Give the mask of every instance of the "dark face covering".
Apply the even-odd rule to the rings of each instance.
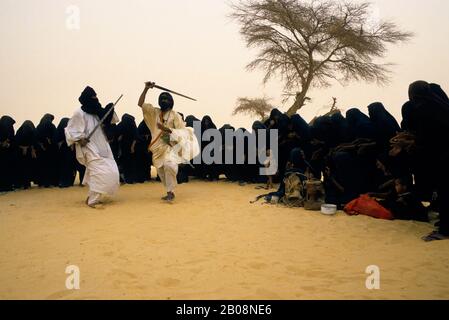
[[[97,95],[93,88],[92,88],[88,86],[84,90],[79,98],[79,101],[82,105],[82,110],[87,113],[90,114],[100,116],[103,110],[101,105],[99,101],[98,100]]]
[[[162,111],[165,112],[173,109],[174,105],[174,100],[171,94],[164,92],[159,97],[159,105]]]
[[[88,86],[84,90],[80,96],[79,101],[82,105],[82,110],[89,114],[98,116],[99,119],[102,119],[106,114],[113,106],[112,102],[103,108],[99,101],[93,88]],[[112,117],[113,119],[114,112],[111,112],[108,117],[103,123],[107,126],[111,125]]]

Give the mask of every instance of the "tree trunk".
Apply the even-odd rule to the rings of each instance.
[[[298,112],[305,104],[305,102],[307,98],[307,93],[309,89],[313,79],[313,75],[309,71],[309,75],[306,82],[302,87],[302,91],[296,96],[294,104],[290,108],[287,112],[287,115],[290,117]]]

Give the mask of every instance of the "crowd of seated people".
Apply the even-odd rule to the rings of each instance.
[[[341,208],[361,195],[368,194],[377,198],[400,219],[426,220],[421,201],[430,202],[433,209],[441,212],[440,216],[449,214],[449,204],[444,200],[449,199],[449,169],[449,99],[440,86],[421,81],[410,84],[409,99],[402,108],[402,121],[400,125],[380,101],[367,106],[368,114],[364,114],[359,108],[351,108],[344,115],[338,110],[317,118],[308,124],[298,113],[290,117],[274,108],[267,119],[254,122],[251,131],[278,129],[278,171],[274,177],[261,176],[259,170],[264,164],[250,164],[246,152],[242,164],[225,164],[224,157],[226,148],[231,148],[236,158],[235,145],[225,145],[225,134],[226,130],[246,132],[244,128],[236,129],[228,124],[218,128],[211,117],[206,115],[201,120],[192,115],[183,117],[187,125],[203,132],[210,129],[217,130],[222,137],[221,145],[213,150],[222,150],[222,163],[193,163],[181,165],[178,176],[179,183],[188,182],[191,177],[198,179],[213,181],[222,177],[241,184],[255,183],[277,182],[281,185],[277,193],[283,193],[283,181],[286,175],[293,170],[323,182],[325,193],[325,202],[337,205]],[[56,127],[53,115],[45,114],[36,127],[30,120],[25,121],[15,133],[13,118],[4,115],[0,120],[0,192],[31,188],[32,183],[41,187],[69,187],[74,185],[78,173],[81,182],[85,169],[77,162],[74,148],[67,145],[64,134],[69,118],[63,118]],[[124,114],[120,123],[107,128],[106,134],[120,171],[121,181],[127,184],[142,183],[151,180],[151,155],[148,150],[152,135],[143,121],[138,126],[133,116]],[[441,220],[440,225],[441,234],[449,235],[449,226],[446,218]],[[210,142],[200,141],[202,151],[210,146]],[[249,146],[245,139],[245,153]],[[264,145],[269,146],[269,140]]]

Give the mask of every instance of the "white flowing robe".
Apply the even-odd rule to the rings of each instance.
[[[76,155],[78,162],[86,167],[86,172],[84,177],[83,184],[89,186],[90,191],[106,195],[113,196],[118,191],[120,183],[119,176],[119,171],[109,144],[102,129],[100,127],[92,136],[89,143],[84,148],[76,143]],[[65,130],[66,140],[69,146],[83,138],[87,138],[99,122],[98,117],[84,112],[81,108],[76,110],[69,122]],[[113,123],[118,121],[116,114],[114,113]]]
[[[186,128],[181,116],[176,112],[172,110],[164,116],[166,121],[165,125],[173,131],[170,137],[171,142],[173,146],[166,143],[161,136],[161,131],[156,124],[161,123],[161,109],[153,107],[151,104],[144,103],[142,107],[143,114],[145,122],[152,135],[152,141],[150,145],[150,150],[153,156],[153,165],[157,168],[161,168],[166,160],[179,164],[188,162],[199,154],[199,144],[192,128]]]

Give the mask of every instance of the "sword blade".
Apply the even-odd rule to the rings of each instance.
[[[172,93],[185,98],[195,101],[198,101],[195,99],[190,97],[177,92],[164,87],[158,85],[154,85],[155,88]]]
[[[92,136],[104,122],[108,116],[109,116],[111,112],[113,112],[116,106],[123,97],[123,93],[114,104],[112,107],[104,116],[96,126],[93,130],[88,136],[87,139],[89,140]]]

